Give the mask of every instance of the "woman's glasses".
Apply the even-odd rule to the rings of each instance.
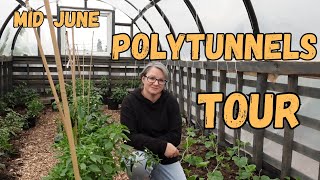
[[[159,84],[162,85],[166,84],[167,82],[167,80],[159,79],[156,78],[152,76],[144,76],[146,77],[148,82],[153,83],[155,83],[157,80]]]

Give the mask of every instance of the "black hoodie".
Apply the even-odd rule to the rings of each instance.
[[[176,99],[171,94],[164,90],[162,94],[158,100],[154,103],[144,97],[141,93],[141,88],[136,89],[123,100],[121,107],[121,123],[129,128],[130,133],[128,136],[130,140],[127,144],[133,147],[138,150],[142,150],[142,151],[146,148],[158,155],[161,160],[161,164],[170,164],[178,161],[178,157],[172,158],[168,158],[164,155],[166,148],[167,142],[173,143],[172,144],[177,147],[180,143],[181,139],[181,128],[182,122],[178,103]]]

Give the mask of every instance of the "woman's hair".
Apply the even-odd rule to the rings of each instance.
[[[142,77],[146,75],[152,67],[155,67],[161,70],[162,71],[164,75],[166,80],[168,80],[169,75],[167,74],[169,74],[168,70],[165,65],[160,62],[154,61],[155,62],[151,62],[147,64],[140,74],[140,79],[142,79]]]

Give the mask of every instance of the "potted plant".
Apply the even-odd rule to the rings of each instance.
[[[5,111],[7,107],[7,103],[3,102],[5,101],[0,100],[0,116],[4,116],[6,111]]]
[[[112,110],[116,110],[119,109],[119,104],[122,103],[123,100],[128,94],[127,88],[122,86],[119,86],[115,88],[114,89],[112,92],[111,98],[109,102],[108,103],[108,108]]]
[[[102,95],[102,100],[104,104],[107,104],[108,102],[109,97],[110,99],[111,93],[111,89],[110,82],[107,78],[106,76],[102,76],[101,81],[99,86],[101,97]]]
[[[33,100],[27,103],[27,115],[28,127],[31,128],[35,126],[37,118],[38,118],[41,112],[44,108],[44,106],[40,100],[38,99],[33,99]]]

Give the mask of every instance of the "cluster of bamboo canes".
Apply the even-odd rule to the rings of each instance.
[[[47,76],[52,92],[58,108],[60,117],[62,121],[68,139],[72,162],[74,172],[74,176],[76,180],[80,180],[80,175],[77,157],[76,153],[77,131],[77,123],[75,123],[75,137],[73,133],[71,121],[69,108],[66,91],[60,54],[53,24],[53,19],[51,11],[50,6],[49,0],[44,0],[45,8],[46,9],[50,32],[53,46],[59,82],[62,102],[62,106],[60,101],[53,81],[43,49],[41,43],[39,35],[36,28],[33,28],[34,32],[37,42],[39,50]],[[69,58],[71,62],[72,80],[73,101],[76,109],[77,109],[76,84],[76,79],[75,74],[76,66],[75,68],[76,60],[74,42],[74,31],[72,28],[72,39],[73,47],[72,58],[71,56],[71,52],[69,47],[68,50]],[[92,50],[91,55],[89,75],[88,107],[89,109],[90,95],[90,79],[92,60]],[[28,10],[30,11],[33,9],[28,6],[28,2],[26,2]],[[78,62],[78,70],[81,78],[80,70],[80,66]],[[81,82],[84,87],[84,75]],[[79,57],[77,61],[79,62]],[[68,39],[68,36],[65,37]]]

